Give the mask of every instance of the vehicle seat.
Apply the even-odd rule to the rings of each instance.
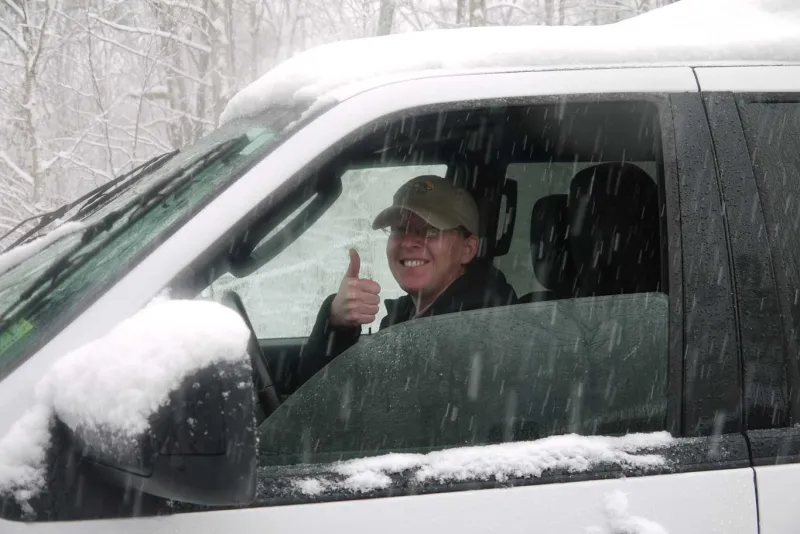
[[[536,280],[548,290],[529,293],[520,298],[520,302],[535,302],[574,297],[576,286],[576,273],[574,264],[570,256],[568,245],[569,222],[568,199],[567,194],[556,194],[540,198],[534,205],[531,214],[530,239],[530,248],[533,270]]]
[[[578,296],[591,296],[660,291],[661,281],[661,265],[659,233],[660,222],[657,184],[648,174],[636,165],[625,163],[605,163],[580,170],[571,183],[569,205],[570,218],[569,249],[577,270],[578,282]]]

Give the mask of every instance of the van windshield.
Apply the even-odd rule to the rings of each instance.
[[[288,136],[287,126],[297,119],[297,113],[287,110],[272,110],[266,114],[228,123],[194,144],[181,150],[160,167],[150,170],[134,184],[103,202],[70,216],[67,222],[37,242],[21,244],[0,255],[0,381],[51,338],[186,221]]]

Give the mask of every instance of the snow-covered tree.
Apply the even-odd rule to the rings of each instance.
[[[482,25],[599,24],[627,18],[674,0],[0,0],[0,225],[0,236],[21,220],[54,207],[134,167],[154,155],[192,142],[215,127],[227,101],[235,92],[280,61],[313,46],[337,40],[400,32]]]

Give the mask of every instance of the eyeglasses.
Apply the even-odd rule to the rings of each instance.
[[[391,226],[393,227],[384,228],[383,230],[390,238],[397,239],[401,238],[407,235],[412,237],[429,240],[438,238],[445,232],[432,226]]]
[[[439,238],[447,232],[455,231],[460,232],[463,237],[468,237],[472,234],[464,228],[460,227],[448,230],[441,230],[429,225],[423,226],[415,226],[402,225],[398,226],[393,226],[382,229],[390,238],[397,239],[401,238],[407,235],[412,237],[429,240]]]

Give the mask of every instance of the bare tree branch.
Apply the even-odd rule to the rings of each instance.
[[[0,64],[18,68],[25,68],[25,64],[20,62],[17,62],[0,58]]]
[[[175,67],[161,59],[150,57],[147,54],[97,34],[93,34],[94,38],[120,48],[132,54],[141,58],[150,59],[157,62],[159,65],[181,77],[199,84],[210,85],[208,81],[198,78],[190,73]]]
[[[26,18],[25,14],[20,6],[19,6],[14,2],[10,0],[3,0],[3,3],[9,7],[21,20],[25,20]]]
[[[33,186],[35,182],[34,178],[17,165],[4,151],[0,151],[0,160],[3,160],[9,168],[23,180],[31,186]]]
[[[158,0],[158,4],[173,8],[181,9],[185,9],[191,11],[196,14],[206,19],[213,24],[213,19],[207,11],[193,4],[185,2],[181,2],[169,0]]]
[[[27,46],[16,36],[12,32],[4,23],[0,22],[0,31],[7,36],[23,56],[27,56],[29,52]]]
[[[107,20],[95,14],[89,14],[89,17],[105,25],[118,30],[136,34],[156,36],[172,40],[189,47],[207,53],[211,52],[210,47],[188,40],[171,33],[159,30],[135,27],[118,24]]]

